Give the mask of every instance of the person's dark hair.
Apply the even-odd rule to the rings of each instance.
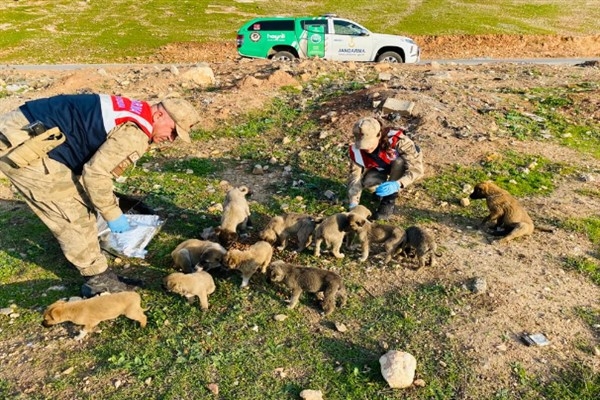
[[[383,127],[382,125],[382,128],[380,132],[379,144],[378,145],[380,149],[381,150],[386,151],[390,149],[391,147],[390,143],[388,139],[388,132],[392,129],[389,127]]]

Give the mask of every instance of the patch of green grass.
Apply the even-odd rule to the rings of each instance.
[[[546,399],[567,400],[573,399],[590,400],[599,398],[600,394],[600,375],[594,372],[594,367],[580,363],[569,363],[549,382],[538,377],[530,376],[520,364],[513,367],[513,375],[523,387],[519,389],[518,398],[523,399],[537,399],[542,398]]]
[[[534,139],[539,140],[552,140],[563,145],[581,152],[590,154],[600,159],[600,125],[590,117],[589,105],[578,102],[576,94],[583,92],[598,92],[598,84],[590,82],[583,82],[574,87],[546,88],[535,88],[524,91],[519,89],[514,92],[526,97],[529,102],[533,104],[535,109],[533,113],[511,110],[496,114],[498,124],[504,127],[510,135],[520,140]],[[574,116],[577,122],[573,122]]]
[[[580,219],[574,218],[570,218],[564,221],[564,228],[579,232],[585,233],[588,238],[595,244],[600,244],[600,218],[596,217],[589,217]]]
[[[501,154],[492,154],[486,160],[482,160],[479,164],[470,166],[454,165],[448,170],[425,180],[421,183],[428,194],[437,200],[455,203],[461,198],[466,197],[471,193],[464,193],[465,184],[470,188],[483,181],[491,180],[508,191],[516,197],[520,197],[532,195],[546,195],[552,192],[555,186],[554,180],[559,176],[571,173],[572,169],[568,166],[558,164],[539,156],[521,154],[511,151]]]
[[[575,270],[591,279],[596,285],[600,286],[600,265],[597,261],[592,259],[588,257],[567,257],[565,261],[565,269],[571,270]]]
[[[556,33],[595,34],[600,13],[593,3],[579,0],[567,3],[555,0],[541,4],[532,4],[524,0],[498,2],[486,4],[470,1],[457,3],[450,0],[435,0],[411,4],[407,7],[394,7],[381,14],[379,4],[364,0],[303,3],[293,1],[273,2],[232,2],[225,0],[216,0],[211,2],[156,0],[142,2],[130,0],[96,0],[79,4],[76,8],[67,0],[31,0],[24,2],[3,2],[0,6],[0,24],[3,28],[0,43],[3,50],[1,61],[7,63],[121,62],[128,59],[152,55],[161,47],[169,43],[220,41],[234,43],[237,29],[252,17],[276,15],[304,16],[319,15],[334,11],[341,17],[353,19],[374,32],[413,35],[482,34],[496,33],[517,34],[551,34]]]
[[[111,341],[99,340],[88,352],[96,360],[95,379],[109,379],[114,376],[129,376],[127,387],[117,391],[109,385],[102,390],[102,395],[114,398],[126,398],[136,393],[149,393],[144,383],[150,378],[153,396],[160,398],[184,397],[190,393],[208,396],[207,385],[216,382],[224,396],[240,399],[273,398],[296,399],[303,388],[318,387],[329,398],[397,398],[381,377],[378,359],[385,352],[380,343],[419,355],[419,375],[428,381],[428,386],[411,397],[417,399],[454,397],[469,378],[464,367],[467,361],[458,357],[452,343],[443,336],[443,327],[449,320],[455,290],[434,284],[423,285],[413,290],[406,287],[374,298],[362,293],[362,299],[357,292],[345,307],[336,311],[335,321],[354,321],[349,332],[342,334],[335,330],[332,320],[326,319],[316,326],[307,322],[306,310],[320,308],[313,296],[304,294],[296,310],[286,310],[284,300],[288,293],[254,278],[252,291],[240,290],[236,280],[220,280],[217,291],[211,297],[211,309],[205,312],[187,304],[183,298],[159,293],[148,293],[143,297],[148,306],[149,325],[146,330],[132,329],[132,321],[119,319],[107,324],[98,336],[111,337]],[[69,376],[62,376],[52,384],[56,391],[77,383],[82,377],[77,372]],[[66,354],[65,364],[76,365],[81,361],[75,354]],[[273,319],[275,313],[288,314],[288,319],[278,322]],[[434,347],[424,346],[431,341],[436,343]]]

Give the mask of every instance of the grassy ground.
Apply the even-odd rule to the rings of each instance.
[[[227,0],[205,1],[184,0],[180,1],[152,0],[142,2],[131,0],[95,0],[75,2],[68,0],[29,0],[16,2],[7,1],[0,4],[0,61],[4,63],[30,63],[81,62],[93,63],[122,61],[132,57],[150,55],[163,45],[174,42],[235,41],[236,31],[246,21],[256,16],[275,15],[317,15],[334,12],[341,16],[355,20],[375,32],[411,35],[489,34],[499,33],[518,34],[597,34],[600,11],[593,2],[582,0],[567,2],[555,0],[532,4],[527,0],[487,2],[449,0],[376,2],[370,1],[335,1],[313,2],[279,1],[232,2]]]
[[[283,209],[326,215],[342,209],[320,196],[327,189],[343,194],[345,171],[338,163],[346,157],[344,149],[327,145],[308,147],[295,140],[314,132],[318,122],[308,116],[324,102],[364,87],[338,76],[331,85],[310,82],[323,97],[300,108],[294,93],[290,91],[263,111],[247,115],[220,131],[194,131],[194,140],[207,141],[216,136],[239,140],[239,146],[218,161],[183,157],[176,149],[152,153],[144,157],[117,187],[124,192],[147,195],[146,201],[168,219],[162,231],[149,245],[147,259],[112,260],[114,267],[124,274],[143,278],[148,286],[140,291],[150,321],[146,330],[123,318],[103,324],[103,331],[78,344],[70,342],[75,329],[69,325],[42,331],[39,317],[45,306],[62,297],[76,294],[82,278],[67,264],[46,227],[20,202],[2,204],[0,219],[0,309],[14,305],[15,319],[0,315],[1,358],[11,366],[0,373],[0,398],[42,399],[103,398],[112,399],[149,398],[296,399],[303,388],[321,389],[327,399],[461,399],[480,385],[460,344],[446,333],[456,307],[476,303],[459,285],[439,281],[403,285],[388,278],[375,292],[364,284],[384,273],[357,264],[310,256],[309,252],[296,256],[295,261],[343,272],[350,295],[349,304],[323,320],[319,316],[320,306],[314,297],[305,295],[296,311],[284,308],[288,292],[255,275],[250,290],[240,290],[241,276],[229,271],[217,277],[218,290],[210,299],[211,308],[206,313],[161,289],[161,278],[171,270],[170,251],[182,240],[199,235],[203,228],[218,225],[220,213],[211,209],[223,200],[222,171],[241,164],[247,177],[255,163],[264,163],[272,154],[304,181],[303,187],[293,187],[283,182],[272,182],[270,201],[251,204],[257,227]],[[600,17],[600,12],[590,1],[532,3],[524,1],[505,1],[482,5],[468,1],[388,2],[377,5],[372,2],[280,2],[178,1],[37,1],[4,2],[0,7],[0,61],[5,62],[29,60],[52,63],[58,53],[68,52],[89,62],[110,61],[153,52],[157,47],[175,41],[234,40],[238,25],[257,14],[313,14],[334,11],[380,31],[411,34],[488,33],[591,33]],[[577,87],[542,88],[527,92],[514,89],[514,95],[529,98],[539,119],[533,120],[530,114],[508,109],[494,112],[493,119],[516,140],[534,140],[550,135],[556,143],[599,158],[598,122],[589,119],[590,110],[581,110],[579,118],[563,119],[558,110],[581,105],[570,101],[572,94],[597,89],[597,82]],[[456,188],[466,181],[472,184],[492,174],[502,184],[512,183],[516,196],[547,195],[564,176],[574,173],[573,167],[509,150],[479,165],[458,165],[446,168],[420,185],[438,204],[456,198]],[[600,378],[588,365],[570,364],[549,376],[533,375],[518,363],[512,366],[512,383],[494,388],[493,399],[597,399],[600,395]],[[392,347],[420,354],[417,378],[426,379],[426,387],[393,392],[380,375],[378,357]],[[596,216],[561,220],[561,226],[600,244],[600,219]],[[565,269],[578,271],[595,283],[600,285],[600,268],[596,258],[566,258]],[[486,212],[481,202],[452,216],[471,226]],[[592,329],[600,324],[598,309],[580,309],[578,316]],[[428,223],[433,216],[415,207],[407,223]],[[212,382],[219,385],[220,395],[212,395],[208,387]],[[537,166],[530,174],[522,171],[534,161]],[[585,192],[586,197],[600,198],[598,191]],[[288,315],[285,321],[273,320],[276,314]],[[336,322],[345,324],[347,331],[336,329]],[[285,132],[291,143],[280,143]]]
[[[381,282],[375,295],[365,284],[384,271],[330,258],[315,259],[309,252],[294,256],[286,252],[278,257],[295,257],[294,261],[342,272],[351,297],[348,305],[322,320],[318,301],[305,294],[299,307],[291,312],[284,307],[288,292],[258,276],[253,277],[250,290],[240,290],[241,276],[229,271],[217,276],[218,290],[210,298],[210,310],[206,312],[161,289],[161,279],[171,268],[170,252],[181,240],[197,236],[204,228],[217,225],[221,214],[212,207],[223,200],[226,192],[219,186],[223,170],[242,164],[248,177],[251,167],[272,153],[305,181],[301,188],[273,181],[271,201],[251,204],[257,227],[282,209],[328,215],[341,208],[318,196],[328,189],[342,193],[346,173],[338,168],[344,150],[332,148],[327,153],[294,140],[308,136],[316,127],[311,113],[325,101],[361,89],[365,83],[349,85],[342,75],[327,83],[311,82],[322,96],[298,108],[298,92],[286,92],[264,110],[241,117],[236,124],[215,132],[194,131],[195,140],[209,141],[211,135],[235,138],[241,144],[218,161],[181,157],[176,148],[146,155],[118,186],[122,192],[147,194],[146,201],[168,219],[163,229],[150,245],[147,259],[113,260],[113,266],[124,274],[143,278],[148,284],[141,292],[150,322],[145,330],[124,318],[103,324],[103,331],[88,338],[82,345],[59,339],[74,335],[74,328],[68,325],[40,333],[40,312],[53,301],[75,293],[81,279],[67,264],[48,231],[23,204],[15,203],[0,214],[0,283],[0,306],[15,305],[20,316],[1,326],[0,337],[6,350],[18,345],[26,349],[1,354],[14,360],[15,369],[34,359],[33,369],[46,376],[15,379],[0,378],[0,396],[7,398],[154,398],[158,399],[209,398],[209,384],[218,384],[222,399],[296,399],[303,388],[321,389],[328,399],[469,399],[478,383],[459,343],[446,333],[455,308],[476,302],[456,284],[432,281],[419,284]],[[505,184],[511,176],[516,195],[544,195],[553,191],[555,183],[574,169],[539,157],[509,151],[479,165],[449,167],[422,183],[422,187],[437,203],[456,198],[455,188],[466,182],[473,184],[492,174]],[[567,365],[548,382],[546,377],[531,375],[522,365],[514,364],[512,385],[494,388],[495,399],[595,399],[600,393],[600,378],[586,365]],[[389,389],[381,376],[378,359],[390,347],[420,354],[418,376],[426,380],[426,387],[396,391]],[[600,227],[597,216],[580,220],[565,221],[565,225],[598,243]],[[525,129],[510,111],[495,116],[509,134],[524,141],[523,135],[535,135],[535,129]],[[568,259],[564,268],[578,270],[598,284],[598,262],[588,259]],[[481,203],[453,216],[473,225],[486,209]],[[559,120],[558,111],[543,108],[551,96],[538,97],[540,112],[550,121]],[[578,313],[591,326],[600,322],[598,310],[582,309]],[[427,223],[431,218],[425,213],[408,213],[409,223]],[[545,132],[560,138],[564,124],[543,126]],[[583,114],[580,119],[563,123],[569,128],[590,123]],[[594,153],[597,146],[569,144],[583,153]],[[536,162],[530,174],[518,169]],[[292,140],[287,145],[278,140],[284,133]],[[60,352],[60,358],[52,351],[45,357],[39,356],[50,348]],[[275,321],[276,314],[286,314],[286,321]],[[341,322],[348,330],[344,332],[337,328]],[[23,394],[24,387],[37,393]],[[63,290],[47,289],[62,284]]]

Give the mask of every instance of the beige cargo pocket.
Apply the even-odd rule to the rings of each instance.
[[[22,143],[14,149],[9,152],[6,156],[16,167],[21,168],[26,166],[36,160],[45,156],[48,152],[65,142],[66,138],[64,134],[60,132],[58,128],[53,128]]]

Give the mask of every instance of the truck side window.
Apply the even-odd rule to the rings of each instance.
[[[290,19],[286,19],[284,20],[266,20],[259,22],[255,23],[248,27],[248,31],[294,31],[294,20]]]
[[[302,29],[311,32],[313,31],[315,26],[323,26],[324,28],[324,33],[328,33],[328,29],[327,20],[301,20],[301,25]]]
[[[362,29],[358,26],[347,21],[338,20],[334,20],[334,33],[340,35],[352,35],[357,36],[361,35]]]

